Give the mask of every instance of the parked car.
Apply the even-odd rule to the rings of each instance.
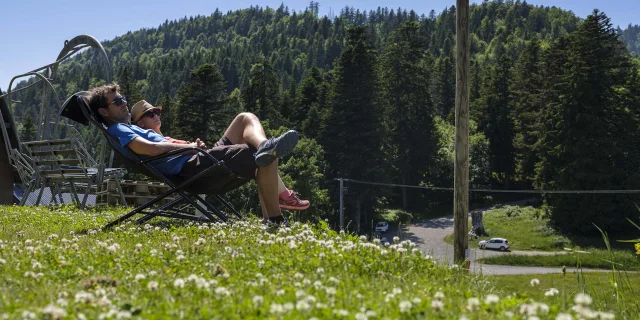
[[[377,232],[382,232],[380,233],[387,232],[389,228],[389,227],[388,223],[385,221],[380,221],[382,222],[378,222],[375,228],[376,233]]]
[[[508,250],[510,246],[508,240],[503,238],[492,238],[488,240],[483,240],[478,243],[479,248],[482,249],[498,249],[502,251]]]

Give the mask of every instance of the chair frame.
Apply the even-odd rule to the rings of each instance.
[[[145,214],[135,222],[142,223],[156,217],[166,217],[205,222],[224,222],[230,220],[222,211],[196,193],[188,190],[188,187],[214,169],[225,170],[237,182],[243,184],[250,180],[238,177],[231,173],[222,160],[217,159],[200,148],[194,147],[187,147],[175,150],[156,156],[143,158],[121,146],[118,140],[109,133],[105,125],[97,120],[90,109],[85,98],[87,91],[74,94],[63,105],[62,115],[82,124],[90,124],[98,128],[103,134],[113,151],[120,156],[130,169],[152,178],[158,179],[170,186],[170,189],[105,225],[102,229],[109,229],[127,220],[137,214]],[[197,151],[209,158],[215,164],[190,178],[182,181],[173,180],[156,170],[150,163],[156,160],[165,158],[180,154],[187,151]],[[235,208],[218,194],[213,195],[239,219],[243,218]],[[150,208],[166,197],[175,194],[180,195],[175,199],[155,209]],[[185,211],[185,207],[179,208],[180,205],[190,206],[201,213],[204,217]]]

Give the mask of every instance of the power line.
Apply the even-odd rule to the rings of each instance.
[[[505,190],[487,189],[477,188],[468,190],[471,192],[500,193],[516,193],[539,194],[629,194],[640,193],[640,190]],[[420,186],[397,184],[374,182],[342,178],[336,178],[333,180],[363,184],[394,187],[401,187],[421,189],[453,191],[455,188],[423,186]]]

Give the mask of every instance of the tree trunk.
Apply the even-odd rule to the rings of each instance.
[[[483,212],[481,211],[477,210],[471,212],[472,220],[472,229],[475,234],[479,236],[484,235],[486,235],[484,228],[482,218],[483,220]]]

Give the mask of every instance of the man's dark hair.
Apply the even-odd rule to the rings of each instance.
[[[118,85],[114,83],[115,84],[110,84],[104,85],[91,89],[88,98],[88,103],[91,110],[94,114],[97,120],[103,123],[105,122],[101,115],[99,114],[98,109],[108,107],[108,101],[107,94],[112,92],[116,92],[120,89]]]

